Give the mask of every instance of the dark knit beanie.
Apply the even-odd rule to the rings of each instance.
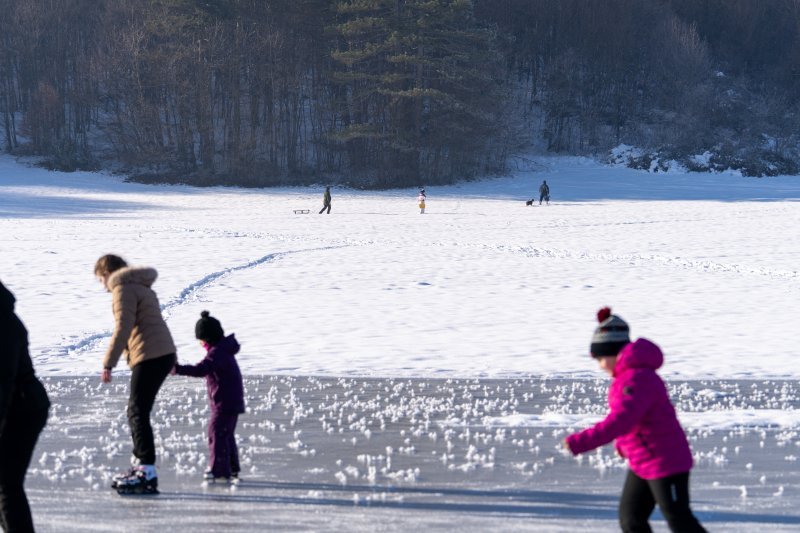
[[[209,344],[213,345],[220,341],[224,336],[224,331],[219,321],[215,318],[210,316],[208,311],[201,311],[201,317],[197,322],[195,328],[195,334],[197,339],[207,342]]]
[[[591,341],[590,352],[593,357],[616,356],[623,347],[630,342],[629,335],[629,327],[627,323],[619,317],[611,314],[611,308],[605,307],[598,311],[597,316],[599,325],[595,330]]]

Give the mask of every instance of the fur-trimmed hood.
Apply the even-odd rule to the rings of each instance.
[[[158,277],[158,273],[154,268],[148,267],[140,267],[135,266],[131,267],[124,267],[110,274],[107,284],[109,292],[113,290],[116,286],[127,284],[139,284],[144,286],[150,288]]]

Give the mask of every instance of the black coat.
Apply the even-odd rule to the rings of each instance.
[[[30,413],[38,413],[49,408],[50,403],[44,388],[35,376],[28,348],[28,332],[14,312],[15,298],[5,286],[0,283],[0,436],[2,435],[9,412]]]

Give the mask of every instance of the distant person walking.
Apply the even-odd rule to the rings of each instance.
[[[543,200],[549,205],[550,195],[550,189],[545,179],[543,182],[539,188],[540,197],[539,198],[539,204],[540,206]]]
[[[331,199],[330,186],[327,186],[323,198],[323,206],[319,213],[321,215],[327,208],[327,214],[330,214],[331,210]]]
[[[643,338],[630,342],[628,324],[611,312],[610,308],[603,308],[597,314],[599,325],[595,330],[590,349],[592,357],[596,358],[601,368],[614,377],[608,393],[609,413],[605,419],[590,428],[566,437],[565,446],[575,455],[589,451],[614,441],[618,454],[628,460],[629,469],[619,504],[619,520],[623,532],[650,532],[649,518],[657,503],[672,532],[702,533],[706,532],[690,510],[689,474],[693,464],[692,454],[685,434],[678,420],[664,383],[655,371],[663,364],[663,354],[657,345]]]
[[[219,480],[233,481],[238,480],[240,468],[237,444],[235,438],[235,430],[239,415],[245,412],[243,380],[235,355],[240,351],[240,346],[233,334],[226,336],[219,321],[210,315],[208,311],[203,311],[195,327],[195,336],[206,350],[206,357],[196,365],[176,365],[173,373],[186,376],[205,377],[211,412],[208,426],[209,466],[203,476],[208,481]]]
[[[39,435],[46,424],[50,403],[44,387],[35,376],[29,351],[27,330],[14,311],[15,296],[0,282],[0,527],[7,532],[34,532],[30,508],[24,489],[25,476]]]
[[[162,316],[158,298],[151,288],[157,277],[156,269],[144,267],[129,267],[121,257],[114,255],[104,255],[97,260],[94,274],[112,296],[112,307],[115,320],[114,331],[103,361],[102,382],[109,383],[112,379],[112,372],[124,351],[128,365],[131,369],[130,390],[127,412],[133,443],[134,468],[113,478],[112,487],[121,492],[142,493],[157,493],[156,452],[150,417],[157,393],[176,361],[176,350],[172,337]]]
[[[421,188],[418,197],[418,205],[420,209],[420,213],[423,214],[425,213],[426,194],[424,188]]]

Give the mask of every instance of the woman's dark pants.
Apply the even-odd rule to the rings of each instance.
[[[130,394],[127,412],[133,443],[133,455],[144,465],[154,465],[156,460],[156,453],[150,417],[157,393],[177,361],[174,353],[154,359],[144,361],[135,366],[132,370],[130,385]]]

